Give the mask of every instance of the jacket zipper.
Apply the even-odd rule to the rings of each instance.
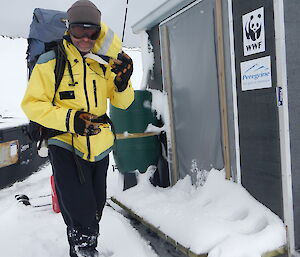
[[[94,94],[95,103],[95,107],[97,107],[97,93],[96,80],[93,80]]]
[[[90,110],[89,100],[88,97],[86,81],[86,63],[85,58],[83,58],[84,72],[84,89],[86,98],[87,106],[87,112],[91,111]],[[87,144],[88,154],[87,159],[89,160],[91,157],[91,152],[90,139],[88,135],[86,136]]]
[[[87,112],[91,111],[90,110],[89,100],[88,95],[86,81],[86,63],[85,58],[83,58],[84,70],[84,89],[86,98],[87,106]]]

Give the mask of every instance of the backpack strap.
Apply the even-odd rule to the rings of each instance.
[[[72,70],[71,64],[67,57],[64,46],[62,41],[61,40],[58,44],[58,48],[59,52],[63,57],[61,57],[65,60],[64,67],[65,67],[66,62],[68,66],[68,70],[72,81],[73,86],[74,84],[74,78]]]
[[[56,58],[56,62],[54,70],[55,78],[55,92],[53,98],[52,103],[54,103],[55,94],[57,91],[61,82],[63,77],[66,64],[67,64],[69,73],[71,77],[73,85],[74,83],[74,78],[71,65],[69,60],[68,59],[63,45],[63,41],[62,40],[58,42],[56,47],[54,49],[55,54]]]
[[[60,40],[55,48],[53,49],[55,53],[56,60],[55,69],[54,67],[55,79],[55,92],[56,92],[59,86],[63,76],[66,63],[66,59],[64,53],[64,49],[61,41]]]

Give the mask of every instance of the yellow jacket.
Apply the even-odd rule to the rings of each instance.
[[[111,72],[110,65],[106,65],[106,72],[104,73],[98,62],[88,58],[83,58],[80,53],[74,45],[64,39],[63,42],[68,59],[71,65],[75,83],[73,84],[66,64],[64,75],[62,80],[55,95],[53,106],[52,102],[55,91],[55,80],[54,69],[56,60],[54,50],[41,55],[31,74],[28,87],[22,102],[22,106],[23,110],[29,119],[38,123],[45,127],[61,131],[70,132],[53,137],[48,140],[48,144],[56,145],[72,151],[72,134],[73,136],[73,144],[77,155],[86,160],[92,161],[98,161],[105,157],[110,151],[114,141],[114,137],[108,124],[100,126],[101,130],[99,134],[87,137],[75,134],[74,127],[74,114],[79,110],[87,112],[99,116],[105,114],[107,110],[107,98],[115,106],[122,109],[126,109],[134,101],[134,92],[130,81],[127,88],[122,92],[118,92],[115,87],[114,82],[115,74]],[[121,49],[121,43],[118,37],[102,22],[100,36],[91,52],[107,55],[111,57],[116,58]]]

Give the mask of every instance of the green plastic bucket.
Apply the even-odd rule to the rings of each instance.
[[[161,149],[159,140],[157,135],[151,136],[145,136],[134,138],[118,139],[114,147],[113,153],[115,161],[119,171],[122,173],[130,172],[138,169],[141,173],[144,173],[150,165],[156,165],[161,154]],[[149,124],[157,125],[158,123],[155,113],[153,113],[151,109],[152,95],[149,91],[139,90],[135,90],[135,99],[131,106],[125,110],[120,109],[110,105],[110,117],[114,124],[116,132],[116,134],[123,134],[127,132],[131,134],[138,133],[143,133]]]

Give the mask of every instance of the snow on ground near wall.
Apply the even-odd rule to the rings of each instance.
[[[213,170],[209,172],[209,175],[205,186],[196,188],[191,185],[190,177],[180,180],[174,187],[165,189],[152,186],[149,181],[149,172],[139,177],[139,185],[124,192],[117,192],[115,197],[138,215],[153,225],[159,228],[163,232],[192,251],[198,254],[203,253],[209,253],[209,257],[236,257],[247,256],[255,257],[283,246],[286,242],[285,233],[285,227],[280,218],[254,199],[243,187],[230,181],[225,180],[224,172]]]
[[[33,198],[42,195],[46,195],[50,193],[50,183],[51,167],[48,165],[38,172],[34,174],[25,181],[16,183],[11,187],[0,191],[0,204],[1,208],[0,217],[0,241],[1,243],[0,256],[7,257],[64,257],[68,256],[68,245],[66,237],[65,228],[61,215],[53,212],[50,206],[39,208],[34,208],[20,204],[14,198],[15,194],[23,193]],[[136,230],[132,228],[128,221],[121,215],[108,207],[105,207],[102,219],[100,225],[100,235],[99,239],[98,250],[102,252],[108,257],[157,257],[149,245],[140,236]],[[108,176],[108,194],[110,194],[113,186],[114,188],[117,184],[116,172],[113,173],[110,165]],[[50,196],[46,196],[48,197],[31,200],[32,204],[45,204],[50,203]]]

